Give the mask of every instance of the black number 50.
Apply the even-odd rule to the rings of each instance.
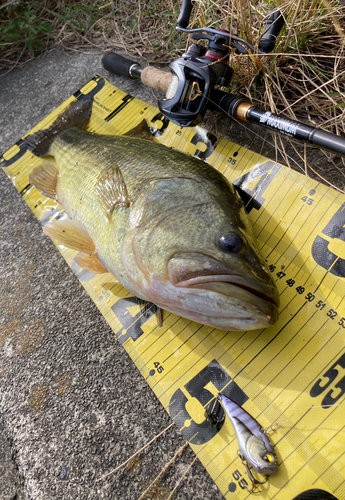
[[[216,394],[212,394],[205,386],[211,381],[218,391],[222,391],[226,396],[230,397],[239,405],[243,405],[249,398],[238,385],[232,379],[217,361],[213,360],[189,381],[184,386],[184,391],[178,388],[170,399],[169,408],[170,415],[186,440],[193,444],[201,445],[212,439],[219,431],[224,423],[222,423],[211,428],[204,415],[204,408],[213,399]],[[187,409],[188,400],[194,398],[200,403],[201,414],[199,416],[199,423],[193,420]],[[188,398],[185,393],[189,394]]]

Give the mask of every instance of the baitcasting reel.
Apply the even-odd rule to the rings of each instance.
[[[195,41],[206,40],[207,47],[194,43],[189,46],[187,51],[179,58],[173,61],[169,66],[172,73],[172,80],[164,100],[159,101],[158,105],[162,113],[176,124],[183,126],[195,125],[202,120],[208,107],[211,95],[216,86],[229,87],[234,72],[228,63],[230,50],[240,54],[248,54],[257,52],[263,54],[270,52],[274,47],[276,39],[284,23],[284,18],[279,11],[269,13],[265,23],[265,32],[259,43],[258,51],[247,41],[226,31],[222,31],[210,28],[187,29],[192,7],[191,0],[183,0],[180,14],[177,23],[177,30],[190,34]]]

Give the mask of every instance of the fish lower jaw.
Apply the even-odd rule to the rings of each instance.
[[[279,298],[268,294],[267,291],[261,290],[247,284],[242,284],[239,279],[227,280],[220,276],[216,276],[211,279],[206,280],[205,277],[201,277],[176,284],[177,287],[200,289],[213,291],[229,297],[240,297],[242,301],[246,301],[252,304],[256,303],[258,299],[271,304],[278,309],[279,303]]]
[[[161,305],[162,308],[172,313],[191,320],[217,329],[236,332],[239,331],[249,331],[267,327],[271,325],[265,323],[253,317],[236,317],[232,316],[230,317],[218,315],[211,316],[201,312],[188,310],[182,307],[166,305]]]
[[[223,303],[223,298],[210,297],[206,290],[184,290],[185,294],[175,293],[175,300],[170,300],[174,295],[174,291],[170,292],[169,296],[162,297],[157,294],[148,293],[149,297],[147,300],[151,301],[162,309],[195,322],[221,330],[237,332],[238,331],[249,331],[272,326],[278,314],[271,316],[265,315],[261,318],[254,317],[251,313],[246,314],[242,311],[238,312],[231,306]]]
[[[188,290],[193,291],[201,295],[208,294],[214,305],[221,304],[219,308],[214,307],[213,314],[220,318],[227,318],[231,320],[235,318],[236,323],[240,326],[236,330],[251,330],[273,326],[276,322],[278,318],[278,310],[275,303],[266,299],[266,298],[256,294],[244,287],[243,288],[235,284],[224,282],[203,282],[187,287]],[[236,306],[240,313],[236,316]]]
[[[204,285],[188,287],[181,287],[155,277],[151,282],[149,288],[145,290],[147,299],[163,309],[193,321],[219,329],[229,331],[248,331],[273,326],[278,317],[278,312],[275,306],[255,296],[247,291],[226,283],[216,283],[216,291],[212,289],[213,282]],[[219,287],[226,288],[227,293],[219,293]],[[230,287],[234,290],[234,294],[229,294]]]

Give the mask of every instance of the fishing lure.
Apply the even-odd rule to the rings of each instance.
[[[205,415],[212,425],[216,425],[223,421],[225,417],[219,418],[217,404],[222,406],[226,414],[230,419],[235,430],[239,448],[238,454],[253,485],[252,492],[255,489],[257,484],[263,484],[267,481],[268,476],[278,472],[278,462],[272,445],[265,431],[255,419],[241,407],[229,398],[223,394],[219,393],[215,402],[210,410],[206,409]],[[251,467],[256,471],[267,478],[261,482],[254,477]]]

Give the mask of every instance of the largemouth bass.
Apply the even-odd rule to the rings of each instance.
[[[189,319],[224,330],[251,330],[273,325],[278,317],[279,296],[255,241],[252,229],[239,196],[221,173],[202,161],[158,144],[146,137],[144,132],[136,131],[142,137],[134,137],[136,130],[124,136],[100,135],[83,130],[91,115],[92,101],[78,101],[71,104],[48,129],[39,131],[25,139],[33,154],[40,156],[53,156],[55,161],[46,161],[34,169],[29,178],[30,183],[46,195],[56,200],[64,207],[69,219],[51,223],[45,226],[44,231],[59,242],[82,253],[76,260],[78,264],[94,273],[111,272],[126,289],[144,301],[152,302],[161,308]]]

